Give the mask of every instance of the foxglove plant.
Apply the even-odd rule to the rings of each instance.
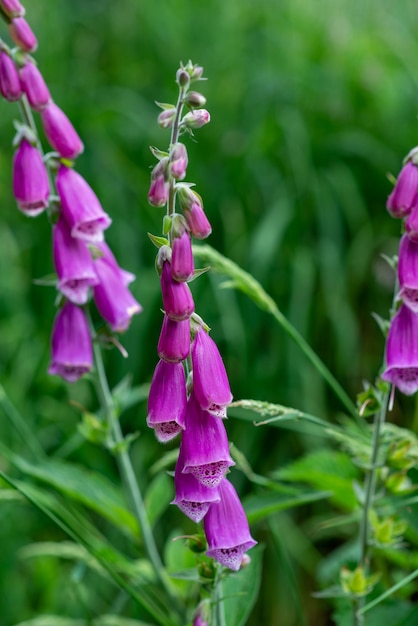
[[[246,552],[257,543],[251,537],[244,511],[235,490],[225,477],[234,462],[230,454],[228,438],[223,420],[227,407],[233,401],[226,370],[218,349],[202,319],[195,314],[195,306],[188,282],[195,277],[191,238],[204,239],[211,233],[211,226],[205,214],[201,197],[191,188],[191,184],[183,181],[187,174],[188,157],[186,148],[180,140],[181,135],[189,134],[211,121],[209,112],[202,108],[206,102],[204,96],[189,89],[191,83],[202,78],[202,68],[189,63],[178,70],[176,78],[179,89],[177,105],[161,105],[163,110],[157,118],[161,128],[171,128],[170,146],[167,152],[151,148],[158,161],[152,172],[148,200],[155,207],[167,206],[163,224],[163,233],[168,239],[151,236],[152,241],[159,247],[156,264],[160,277],[164,316],[158,347],[160,359],[153,376],[148,404],[148,425],[154,428],[157,439],[164,442],[181,433],[180,450],[174,476],[175,496],[173,503],[195,522],[204,521],[204,528],[208,543],[207,555],[229,569],[238,570]],[[200,623],[200,617],[196,615],[195,623]],[[183,115],[184,107],[190,109]]]

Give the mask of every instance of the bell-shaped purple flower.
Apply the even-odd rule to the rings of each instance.
[[[216,560],[224,566],[235,571],[239,570],[245,553],[257,543],[251,536],[247,519],[242,505],[234,487],[228,480],[224,479],[219,486],[220,502],[212,504],[204,519],[204,529],[209,548],[206,554]]]
[[[188,231],[184,230],[182,234],[178,237],[174,236],[172,243],[171,272],[174,279],[181,282],[186,282],[192,278],[194,271],[194,263],[192,249],[191,238]]]
[[[13,193],[19,209],[27,215],[33,217],[39,215],[48,206],[49,186],[47,171],[41,155],[37,148],[30,144],[24,137],[15,153],[13,161]]]
[[[416,203],[416,198],[418,191],[418,167],[409,159],[399,174],[396,184],[387,200],[386,207],[390,214],[396,218],[402,218],[406,216],[410,213],[412,208]]]
[[[121,269],[117,266],[116,267],[104,257],[100,257],[94,261],[94,268],[99,281],[94,287],[94,299],[97,307],[101,315],[115,332],[122,332],[126,330],[131,322],[131,318],[142,311],[142,307],[133,296],[128,288]]]
[[[178,281],[173,278],[171,270],[171,264],[167,259],[163,263],[161,275],[161,287],[164,311],[169,318],[176,321],[180,321],[189,318],[194,311],[194,301],[190,290],[187,284]]]
[[[28,61],[20,70],[20,79],[22,88],[27,97],[30,106],[35,110],[40,111],[47,106],[51,99],[49,90],[42,75],[36,65],[32,62]]]
[[[87,303],[89,288],[97,284],[98,280],[94,267],[90,252],[85,242],[77,238],[71,236],[70,230],[62,215],[53,228],[53,250],[54,264],[58,277],[58,281],[57,288],[72,302],[79,305]]]
[[[398,270],[398,276],[400,288],[399,296],[410,309],[418,314],[418,244],[411,241],[407,235],[404,235],[401,240],[399,249]]]
[[[409,239],[413,242],[418,243],[418,196],[417,194],[415,202],[409,215],[405,223],[406,232]]]
[[[157,348],[159,357],[168,362],[180,362],[186,359],[190,351],[190,319],[179,321],[172,320],[165,314]]]
[[[5,51],[0,49],[0,93],[7,101],[15,101],[20,99],[22,95],[22,91],[18,71],[13,60]]]
[[[183,473],[182,470],[184,466],[184,455],[182,450],[182,446],[180,446],[179,456],[176,465],[174,481],[175,487],[175,498],[171,503],[177,505],[181,511],[193,521],[199,523],[205,515],[213,502],[219,502],[220,499],[217,488],[209,487],[204,485],[195,478],[194,474]]]
[[[12,19],[8,26],[9,32],[12,39],[16,45],[26,52],[34,52],[37,47],[37,39],[25,18],[23,17],[17,17]]]
[[[82,153],[84,148],[82,141],[68,118],[62,110],[51,100],[41,111],[41,118],[46,137],[51,147],[59,153],[61,157],[71,160],[75,159],[78,155]]]
[[[193,387],[196,398],[202,408],[208,411],[218,417],[225,417],[225,407],[232,402],[233,397],[231,392],[227,375],[220,353],[215,343],[206,331],[201,327],[197,333],[193,342],[191,351],[193,371]]]
[[[234,463],[230,455],[227,434],[223,422],[201,408],[193,392],[192,392],[188,400],[186,413],[185,428],[182,439],[182,448],[184,456],[184,465],[182,472],[191,474],[204,485],[210,487],[217,487],[224,477],[228,470]]]
[[[25,10],[21,3],[17,0],[0,0],[0,6],[6,14],[7,16],[12,18],[17,17],[21,17],[25,14]]]
[[[75,382],[83,375],[91,370],[93,363],[92,343],[87,321],[84,311],[77,306],[67,301],[57,314],[52,333],[52,340],[51,361],[48,372],[60,376],[69,382]]]
[[[80,238],[93,243],[103,241],[103,231],[111,225],[111,218],[104,212],[100,203],[97,197],[91,188],[81,175],[71,168],[61,165],[59,169],[56,181],[57,190],[61,200],[61,206],[64,217],[70,227],[72,236]]]
[[[119,266],[113,253],[105,241],[95,243],[95,246],[99,252],[99,256],[103,257],[109,265],[113,268],[115,272],[119,274],[121,280],[124,285],[127,286],[134,281],[135,281],[136,277],[133,273],[125,270]]]
[[[155,435],[158,440],[163,443],[170,441],[172,439],[184,429],[185,421],[186,404],[187,400],[186,395],[186,383],[184,369],[181,363],[170,363],[160,360],[155,369],[150,389],[148,401],[148,411],[147,422],[148,426],[154,429]]]
[[[392,320],[387,338],[386,349],[386,368],[382,376],[383,379],[390,382],[394,385],[403,393],[407,395],[413,395],[418,389],[418,315],[411,310],[408,306],[402,305]]]

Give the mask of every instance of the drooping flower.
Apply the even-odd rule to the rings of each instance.
[[[47,171],[41,155],[37,148],[30,143],[27,139],[23,138],[18,148],[15,153],[13,161],[13,193],[19,209],[27,215],[33,217],[37,216],[42,212],[48,204],[49,190],[49,185]]]
[[[171,270],[171,264],[167,257],[165,260],[162,260],[161,283],[161,287],[164,311],[169,318],[176,321],[180,321],[189,318],[194,311],[194,304],[191,292],[187,284],[178,281],[173,278]],[[163,248],[160,249],[162,259],[164,255]]]
[[[190,234],[185,224],[181,223],[177,220],[176,221],[172,228],[172,244],[171,267],[171,274],[174,279],[181,282],[186,282],[192,278],[194,271],[194,264]],[[179,218],[184,221],[183,216],[176,216]]]
[[[399,296],[408,307],[416,313],[418,313],[418,244],[411,241],[407,235],[404,235],[401,240],[399,249],[398,270],[398,276],[400,288]]]
[[[0,93],[7,101],[15,101],[21,99],[22,93],[18,71],[12,58],[5,51],[0,49]]]
[[[165,314],[158,343],[158,354],[161,359],[170,362],[180,362],[188,357],[190,350],[190,318],[180,321],[176,321],[172,320]]]
[[[92,343],[87,321],[84,311],[80,308],[72,303],[67,301],[62,308],[58,311],[54,324],[52,335],[51,361],[48,372],[60,376],[69,382],[75,382],[83,375],[91,370],[93,362]]]
[[[149,393],[147,422],[148,426],[154,429],[155,435],[158,440],[163,443],[168,442],[183,430],[185,426],[186,399],[186,383],[184,369],[181,363],[169,363],[160,359],[155,369]]]
[[[27,97],[30,106],[35,110],[40,111],[47,106],[51,99],[49,90],[42,75],[36,65],[32,61],[28,61],[20,70],[20,80],[22,88]]]
[[[387,200],[386,207],[392,217],[398,218],[402,218],[408,215],[415,204],[418,191],[418,167],[409,159],[399,174],[396,184]]]
[[[58,281],[57,288],[72,302],[80,305],[87,302],[89,288],[98,283],[98,278],[94,269],[92,258],[86,243],[79,239],[71,236],[70,230],[64,218],[61,216],[53,228],[53,255],[55,268],[58,276]]]
[[[211,505],[204,519],[204,529],[209,548],[206,554],[213,558],[226,567],[235,571],[239,570],[244,554],[257,543],[251,536],[247,519],[242,505],[233,485],[225,478],[219,486],[220,501]]]
[[[182,451],[182,446],[180,446],[179,456],[176,464],[174,481],[175,487],[175,498],[172,503],[177,505],[181,511],[193,521],[199,523],[205,515],[213,502],[219,502],[220,499],[217,488],[210,487],[203,485],[193,474],[181,472],[184,466],[184,455]]]
[[[136,275],[120,267],[116,260],[115,256],[106,242],[104,241],[95,243],[95,247],[99,252],[99,256],[103,257],[109,265],[113,268],[115,272],[119,274],[121,281],[126,287],[136,279]]]
[[[23,17],[17,17],[12,19],[8,26],[9,32],[12,39],[16,45],[26,52],[34,52],[37,47],[37,39],[25,18]]]
[[[414,313],[409,307],[403,304],[392,319],[387,339],[386,348],[386,368],[382,376],[383,379],[390,382],[394,385],[403,393],[407,395],[413,395],[418,389],[418,314]]]
[[[121,269],[117,265],[116,267],[105,257],[99,257],[94,262],[94,269],[100,282],[94,286],[94,299],[97,307],[101,315],[110,326],[113,331],[118,332],[122,332],[127,329],[133,316],[141,312],[142,308],[128,288]]]
[[[192,391],[187,404],[185,423],[185,429],[182,439],[182,448],[184,456],[184,462],[183,473],[191,473],[200,482],[207,487],[217,487],[224,477],[229,467],[234,464],[229,452],[229,447],[227,435],[223,421],[215,417],[201,408],[193,392]]]
[[[71,168],[61,165],[59,169],[56,181],[57,190],[61,200],[61,206],[63,214],[71,230],[71,235],[92,243],[103,241],[103,231],[111,225],[111,218],[104,212],[100,203],[97,197],[91,188],[81,175]]]
[[[55,150],[64,158],[71,160],[75,159],[78,155],[82,153],[84,148],[82,141],[65,113],[51,100],[47,104],[40,112],[43,126],[48,141],[51,146]]]
[[[200,196],[186,185],[184,184],[179,184],[177,192],[181,208],[187,221],[191,234],[198,239],[205,239],[211,234],[212,229],[210,224],[203,209],[202,200]]]
[[[225,407],[232,402],[232,395],[225,367],[218,349],[215,343],[206,331],[200,326],[193,342],[191,351],[193,371],[193,385],[195,396],[201,407],[216,416],[221,417],[225,417]]]

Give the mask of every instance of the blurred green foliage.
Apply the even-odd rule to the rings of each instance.
[[[385,174],[397,174],[403,157],[414,144],[417,133],[418,81],[414,63],[418,55],[418,17],[413,0],[356,0],[352,1],[312,0],[159,0],[155,2],[135,0],[35,0],[27,5],[27,18],[40,40],[36,58],[56,103],[64,109],[86,143],[76,167],[94,188],[114,221],[107,237],[121,265],[138,274],[132,290],[145,309],[121,340],[130,353],[126,362],[116,350],[107,354],[107,368],[112,386],[131,371],[135,385],[150,381],[157,359],[156,348],[161,321],[159,283],[153,267],[155,250],[145,233],[160,233],[162,213],[146,203],[152,157],[147,146],[167,147],[167,133],[157,127],[155,100],[169,102],[177,95],[173,76],[180,60],[203,64],[208,83],[201,83],[213,121],[187,143],[190,161],[187,180],[195,182],[214,230],[209,243],[255,276],[354,398],[364,379],[373,380],[382,363],[383,338],[370,312],[387,315],[393,287],[393,272],[379,255],[396,253],[399,229],[383,208],[391,186]],[[11,192],[12,120],[18,115],[15,106],[1,102],[0,119],[0,294],[0,379],[10,398],[39,437],[48,453],[89,467],[117,482],[113,458],[76,435],[81,407],[94,411],[97,405],[88,380],[69,386],[46,374],[55,295],[52,289],[34,285],[32,280],[51,273],[50,228],[45,219],[28,220],[16,210]],[[210,326],[225,359],[235,398],[255,398],[292,406],[334,421],[341,407],[298,350],[271,319],[242,294],[221,289],[222,278],[206,274],[192,285],[198,312]],[[67,536],[23,500],[1,501],[0,616],[4,626],[48,612],[80,618],[109,610],[107,593],[93,573],[84,578],[72,563],[49,556],[28,558],[22,551],[31,542],[64,540]],[[324,536],[315,548],[311,540],[318,535],[316,521],[324,515],[323,505],[311,504],[295,515],[276,514],[271,520],[262,587],[251,625],[330,624],[325,603],[311,599],[318,562],[336,546]],[[230,419],[229,436],[259,474],[278,470],[324,443],[317,431],[264,430]],[[142,487],[150,482],[150,467],[163,452],[145,426],[146,406],[143,402],[123,415],[123,430],[141,432],[131,451]],[[182,525],[182,517],[172,510],[156,527],[160,540]],[[6,418],[1,415],[0,441],[22,453],[23,448]],[[398,402],[394,416],[405,427],[414,425],[412,402]],[[243,494],[249,489],[243,475],[237,473],[236,482]],[[268,528],[261,525],[256,538],[268,540]],[[0,454],[0,469],[9,469],[8,460]],[[102,529],[112,536],[112,526]]]

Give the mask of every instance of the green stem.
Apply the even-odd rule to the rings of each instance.
[[[214,582],[213,595],[213,626],[227,626],[226,622],[222,590],[222,568],[220,567],[217,572],[216,577]]]
[[[172,146],[178,141],[180,129],[180,125],[181,117],[184,105],[183,100],[185,93],[185,88],[180,85],[178,99],[176,105],[176,116],[172,127],[170,141],[170,152]],[[175,213],[175,197],[176,191],[175,186],[175,182],[174,178],[170,175],[170,181],[169,196],[167,206],[167,215],[170,216]]]
[[[144,502],[127,449],[124,444],[124,438],[117,415],[112,395],[109,388],[104,366],[101,349],[98,343],[94,341],[94,348],[95,364],[97,373],[96,382],[97,390],[104,414],[106,415],[116,451],[116,455],[122,478],[131,501],[131,505],[142,533],[145,549],[157,577],[170,597],[174,601],[171,588],[153,536],[152,530],[149,523]]]
[[[370,465],[365,475],[364,501],[360,526],[360,552],[359,565],[364,571],[366,576],[369,568],[370,525],[370,516],[376,491],[377,475],[379,467],[378,458],[382,431],[386,418],[388,407],[390,392],[386,392],[383,399],[380,411],[374,415],[372,446],[370,461]],[[364,596],[354,601],[353,614],[353,622],[354,626],[361,626],[363,623],[363,615],[359,612],[366,602]]]

